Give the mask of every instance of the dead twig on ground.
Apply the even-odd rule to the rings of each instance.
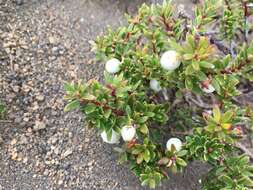
[[[113,190],[117,187],[118,183],[116,182],[112,189]]]
[[[13,123],[13,121],[7,120],[0,120],[0,123]]]
[[[240,142],[236,142],[238,143],[234,143],[236,144],[234,145],[246,154],[253,160],[253,152],[251,151],[245,146],[241,143]]]
[[[185,96],[185,100],[189,103],[193,103],[198,106],[202,108],[208,109],[212,109],[213,107],[213,105],[208,104],[204,103],[202,99],[199,97],[198,96],[196,100],[191,93],[186,93]]]

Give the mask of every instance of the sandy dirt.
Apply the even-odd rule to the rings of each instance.
[[[102,143],[100,138],[93,130],[89,130],[84,127],[85,123],[82,114],[77,112],[63,113],[65,103],[63,99],[64,92],[63,87],[65,81],[75,81],[79,79],[88,80],[95,77],[101,79],[104,66],[94,61],[94,56],[90,51],[89,41],[104,33],[107,25],[114,27],[125,24],[124,17],[125,12],[134,13],[143,1],[104,0],[31,0],[17,1],[0,0],[0,97],[7,105],[8,112],[5,119],[11,122],[0,124],[0,130],[3,140],[0,149],[0,190],[36,190],[60,189],[87,190],[143,190],[139,182],[126,166],[117,165],[117,160],[110,146]],[[199,189],[198,178],[207,169],[198,163],[193,163],[186,169],[185,173],[174,176],[157,189],[176,190],[182,190]],[[182,2],[187,12],[191,12],[192,2],[186,1],[176,1],[182,9]],[[162,2],[158,0],[152,2]]]

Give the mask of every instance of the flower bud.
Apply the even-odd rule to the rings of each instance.
[[[211,84],[206,85],[208,86],[202,86],[201,88],[203,92],[208,93],[212,93],[216,90],[215,89]]]
[[[211,78],[210,80],[209,78],[205,80],[200,83],[200,85],[199,85],[203,92],[207,93],[211,93],[215,91],[215,89],[211,83]]]
[[[109,60],[106,62],[105,68],[108,73],[114,74],[120,71],[120,66],[121,62],[117,59],[115,58],[113,58]]]
[[[126,142],[133,140],[136,134],[136,130],[135,127],[131,126],[124,126],[121,130],[121,135],[124,141],[128,141]]]
[[[156,79],[152,79],[151,81],[150,79],[150,88],[156,92],[158,92],[162,89],[159,83]]]
[[[221,127],[226,130],[230,130],[232,126],[231,124],[225,123],[226,124],[221,124]]]
[[[201,82],[200,87],[202,90],[204,92],[210,94],[208,93],[212,93],[216,90],[215,89],[211,83],[210,79],[208,79],[206,80]]]
[[[182,143],[180,139],[176,138],[170,138],[167,142],[166,146],[167,150],[172,151],[172,145],[174,145],[174,146],[176,150],[176,151],[180,151],[182,148]]]
[[[172,71],[178,68],[179,67],[181,62],[180,63],[179,57],[176,51],[172,50],[168,50],[170,51],[166,51],[162,56],[160,60],[160,63],[163,69],[164,68],[166,70]]]
[[[233,129],[233,133],[236,135],[242,135],[243,132],[241,126],[237,126]]]
[[[111,144],[115,144],[119,143],[120,135],[116,132],[113,130],[112,129],[112,134],[111,139],[108,139],[106,131],[103,131],[101,134],[101,138],[102,138],[104,142]]]

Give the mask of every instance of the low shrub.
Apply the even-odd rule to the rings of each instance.
[[[182,171],[189,161],[200,160],[208,163],[213,167],[206,177],[202,179],[203,189],[210,190],[231,189],[242,190],[251,189],[253,185],[251,178],[253,169],[247,156],[241,153],[236,143],[242,136],[244,129],[252,126],[253,111],[248,107],[238,104],[235,97],[241,94],[240,87],[248,85],[250,89],[253,78],[253,44],[249,37],[253,27],[252,16],[252,1],[227,0],[206,0],[196,5],[194,18],[189,18],[186,14],[176,13],[175,7],[170,1],[166,1],[161,5],[142,6],[135,17],[127,16],[128,24],[115,30],[109,29],[107,35],[98,37],[93,44],[97,59],[105,62],[105,80],[104,84],[92,79],[88,82],[70,83],[65,85],[66,93],[66,98],[69,102],[65,108],[65,112],[77,108],[84,113],[88,125],[98,129],[104,142],[112,144],[119,144],[122,136],[123,142],[115,147],[115,151],[119,153],[119,163],[127,162],[130,168],[138,177],[143,185],[155,188],[164,178],[168,178],[168,171],[177,172]]]

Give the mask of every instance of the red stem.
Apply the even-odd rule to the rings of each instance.
[[[171,31],[171,27],[170,26],[166,21],[166,19],[164,15],[161,16],[162,20],[162,21],[165,26],[165,28],[167,32],[170,31]]]
[[[223,74],[232,74],[232,73],[242,69],[242,67],[243,67],[249,63],[248,59],[247,61],[246,59],[245,61],[240,63],[237,67],[225,69],[220,72]]]
[[[105,110],[111,109],[114,114],[118,116],[124,116],[124,112],[121,110],[120,110],[113,108],[110,106],[106,104],[104,104],[95,100],[93,100],[81,99],[80,102],[84,104],[91,103],[96,105],[97,106],[101,107]]]

